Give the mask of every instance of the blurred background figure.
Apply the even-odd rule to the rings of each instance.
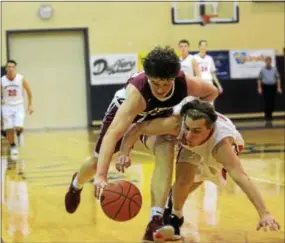
[[[216,75],[216,69],[215,64],[213,58],[209,55],[207,53],[208,42],[205,40],[200,40],[198,46],[199,44],[199,53],[195,55],[194,56],[195,59],[199,67],[201,74],[201,78],[207,82],[214,84],[219,90],[221,94],[223,91],[222,85],[220,83]]]
[[[184,39],[183,39],[181,40],[180,40],[178,45],[180,53],[181,69],[183,71],[187,74],[192,76],[196,76],[201,77],[201,74],[198,66],[196,60],[195,60],[193,55],[190,54],[190,44],[188,40]]]
[[[10,145],[10,151],[11,157],[17,158],[19,153],[15,141],[15,134],[18,139],[18,145],[19,147],[23,146],[23,142],[24,120],[25,116],[24,99],[24,90],[26,91],[28,98],[28,106],[27,110],[28,114],[33,114],[32,99],[32,92],[30,86],[28,82],[24,76],[18,73],[16,69],[17,65],[16,61],[12,60],[8,60],[6,64],[6,74],[1,77],[1,89],[2,105],[3,129],[6,133],[7,139]]]
[[[268,126],[272,126],[272,119],[273,119],[272,115],[274,111],[275,105],[275,100],[277,92],[280,94],[282,93],[281,82],[279,73],[277,69],[278,68],[273,67],[272,64],[272,60],[269,56],[265,58],[265,65],[261,70],[258,79],[258,93],[264,97],[264,109],[266,124]]]

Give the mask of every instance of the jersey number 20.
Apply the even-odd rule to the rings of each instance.
[[[17,90],[8,90],[8,96],[16,96],[17,94]]]

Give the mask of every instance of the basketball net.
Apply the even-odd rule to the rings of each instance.
[[[201,15],[202,20],[202,24],[203,26],[209,24],[211,20],[211,18],[214,18],[218,16],[217,14],[206,14],[202,16]]]

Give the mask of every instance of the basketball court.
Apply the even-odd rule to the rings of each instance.
[[[27,132],[25,138],[25,147],[20,151],[21,157],[17,163],[7,163],[5,143],[2,147],[2,202],[2,233],[4,242],[127,242],[140,242],[146,225],[149,219],[150,199],[149,185],[153,167],[153,158],[145,148],[138,142],[133,153],[133,164],[124,175],[116,172],[113,167],[109,176],[110,181],[124,178],[130,180],[140,188],[143,198],[143,206],[137,217],[128,222],[120,223],[112,221],[105,216],[93,195],[93,188],[91,183],[85,185],[82,195],[82,202],[77,212],[72,215],[67,214],[64,207],[64,195],[69,185],[72,174],[79,169],[81,163],[91,155],[98,130],[77,130],[69,131]],[[256,130],[248,126],[249,130],[241,130],[247,144],[241,157],[244,167],[259,188],[270,210],[280,223],[282,228],[281,232],[256,232],[255,228],[258,220],[258,215],[244,193],[229,179],[226,187],[218,192],[217,208],[210,214],[203,211],[204,186],[197,190],[188,200],[184,209],[186,221],[182,230],[187,242],[266,242],[271,243],[284,242],[284,128]]]
[[[139,141],[132,152],[132,165],[125,174],[118,173],[112,164],[109,176],[109,181],[124,179],[131,181],[141,190],[143,201],[142,208],[138,215],[130,221],[120,223],[111,220],[103,213],[99,203],[95,198],[92,182],[87,183],[81,195],[81,203],[75,214],[69,214],[65,211],[64,200],[72,176],[93,153],[95,142],[99,133],[99,129],[80,129],[87,121],[87,111],[81,108],[89,106],[85,101],[85,71],[89,75],[82,57],[88,61],[86,28],[72,35],[67,31],[56,35],[61,41],[51,42],[49,34],[31,33],[36,39],[32,42],[28,33],[21,33],[19,38],[14,33],[10,33],[9,41],[12,53],[21,64],[23,72],[35,82],[32,86],[37,87],[42,85],[37,77],[40,77],[46,88],[48,97],[35,96],[35,104],[40,105],[34,117],[29,118],[27,127],[35,130],[25,131],[25,146],[19,150],[20,158],[16,161],[12,161],[7,157],[8,149],[4,138],[1,142],[1,186],[2,241],[7,242],[24,242],[28,243],[49,242],[57,243],[100,242],[141,242],[150,215],[150,183],[155,160],[150,153]],[[281,225],[281,230],[277,232],[259,232],[255,230],[259,218],[255,209],[246,196],[228,175],[226,187],[218,189],[218,200],[206,202],[206,206],[212,209],[206,211],[204,206],[205,190],[204,184],[188,198],[184,209],[185,223],[181,231],[186,243],[284,243],[284,192],[285,128],[284,119],[274,120],[273,128],[266,128],[264,121],[244,122],[240,121],[235,123],[246,141],[246,146],[240,156],[243,166],[262,194],[271,213]],[[201,0],[197,2],[173,2],[168,14],[174,25],[187,25],[224,24],[229,25],[239,23],[240,15],[238,1],[214,1],[208,2]],[[53,77],[58,73],[63,75],[70,74],[70,79],[74,78],[78,81],[74,89],[74,95],[61,93],[58,99],[59,91],[50,87],[58,87],[59,76]],[[57,67],[60,71],[54,71],[43,77],[42,73],[36,73],[35,65],[41,65],[46,68],[42,50],[45,50],[45,58],[49,53],[51,68]],[[53,97],[52,101],[63,100],[62,95],[69,99],[68,108],[59,106],[56,102],[52,105],[44,104],[43,100],[49,100],[52,92]],[[71,50],[78,48],[77,56],[68,49],[63,52],[68,42]],[[25,55],[28,47],[33,50],[34,57]],[[75,62],[64,66],[65,58]],[[60,51],[51,51],[56,42]],[[56,58],[55,54],[63,54],[64,59]],[[56,128],[50,130],[41,130],[43,127]],[[57,121],[53,123],[51,117],[58,117]],[[70,109],[70,104],[76,104],[77,106]],[[74,127],[71,129],[57,129],[57,128]],[[52,80],[56,85],[49,86]],[[67,58],[67,52],[73,57]],[[69,69],[62,71],[63,66]],[[251,115],[247,112],[244,117]],[[83,51],[83,44],[87,46]],[[58,64],[52,61],[57,60]],[[66,115],[67,110],[70,114]]]

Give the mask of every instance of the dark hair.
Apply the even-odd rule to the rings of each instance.
[[[207,44],[207,41],[205,40],[201,40],[199,41],[199,45],[200,47],[203,42]]]
[[[213,106],[208,102],[199,100],[200,99],[195,99],[195,100],[185,103],[182,107],[180,113],[184,120],[188,117],[192,119],[193,120],[205,119],[206,121],[206,126],[209,128],[215,123],[217,119],[217,115]]]
[[[173,48],[167,47],[164,48],[160,47],[156,47],[151,51],[150,51],[146,57],[142,60],[144,70],[147,76],[157,78],[164,79],[175,78],[178,74],[181,68],[180,63],[179,57],[176,54]]]
[[[189,41],[185,39],[181,39],[179,42],[179,45],[183,43],[187,44],[189,47],[190,45]]]
[[[14,60],[8,60],[6,64],[6,68],[9,63],[15,64],[15,66],[17,66],[17,62]]]

